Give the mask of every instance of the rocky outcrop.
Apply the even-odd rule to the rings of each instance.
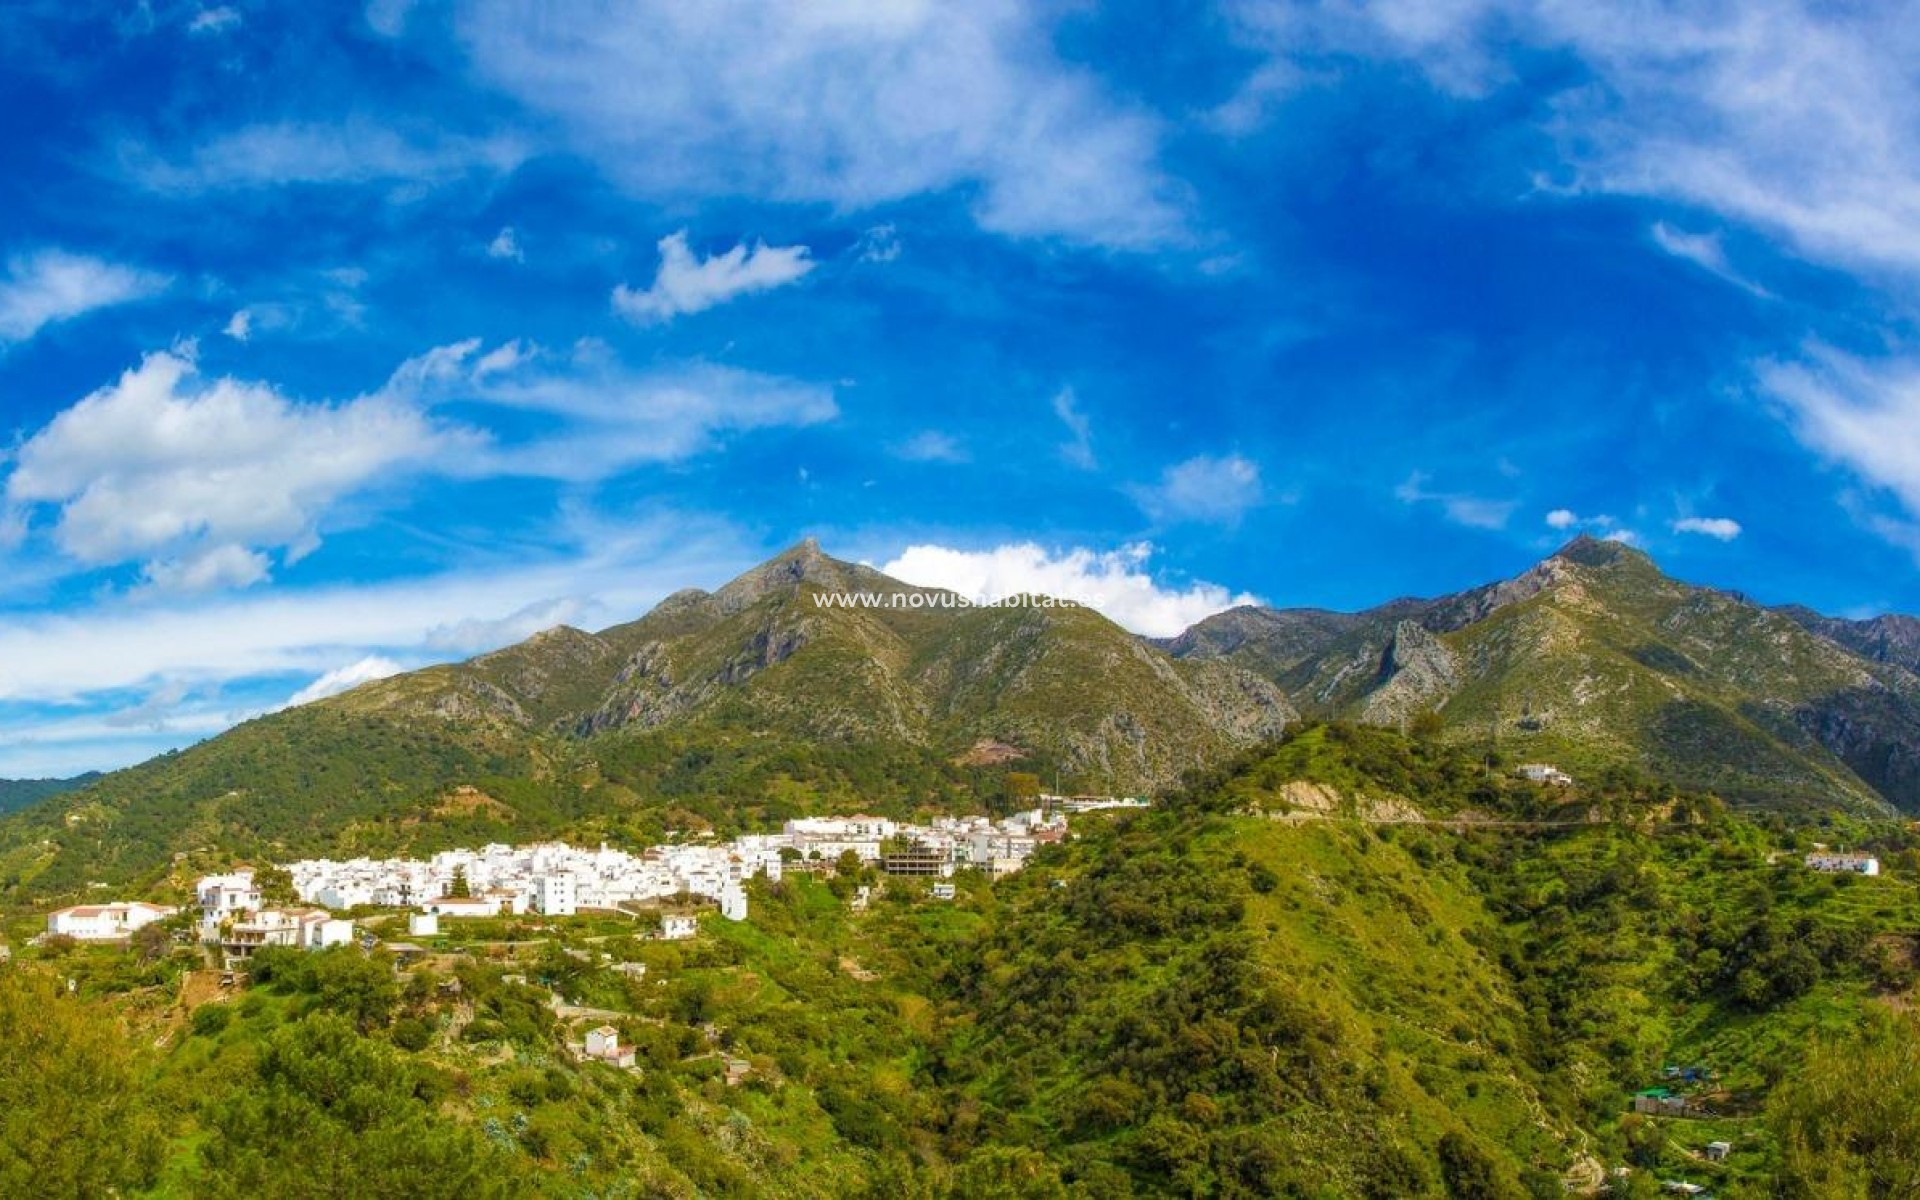
[[[1372,724],[1400,725],[1422,710],[1438,708],[1459,684],[1459,663],[1451,650],[1424,627],[1413,621],[1398,622],[1381,660],[1378,685],[1367,697],[1361,709],[1361,719]]]

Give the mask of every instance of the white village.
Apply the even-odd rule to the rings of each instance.
[[[695,908],[710,905],[726,921],[745,921],[750,908],[745,883],[757,877],[776,883],[788,872],[833,872],[846,858],[891,877],[932,879],[926,895],[948,901],[957,893],[949,880],[962,869],[997,877],[1018,871],[1038,848],[1067,838],[1069,813],[1146,807],[1138,798],[1041,796],[1041,807],[1002,817],[939,817],[924,825],[867,815],[789,819],[778,833],[744,835],[726,843],[706,838],[653,846],[637,854],[603,845],[591,849],[555,842],[445,850],[426,858],[307,859],[284,864],[301,907],[266,905],[255,870],[245,867],[199,879],[195,889],[198,941],[217,950],[228,969],[241,964],[258,948],[271,946],[313,950],[374,940],[337,911],[373,909],[404,910],[410,938],[435,938],[443,920],[508,916],[570,917],[584,911],[631,912],[630,905],[661,909],[653,936],[673,941],[697,934]],[[141,900],[64,907],[48,915],[46,933],[85,942],[123,940],[148,925],[179,914],[177,908]]]

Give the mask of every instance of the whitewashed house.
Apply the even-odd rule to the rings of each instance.
[[[1806,855],[1805,864],[1809,869],[1829,873],[1850,873],[1868,876],[1879,876],[1880,864],[1876,856],[1860,853],[1817,851]]]
[[[543,916],[571,916],[577,913],[576,879],[571,873],[558,872],[540,876],[534,880],[533,908]]]
[[[589,1031],[586,1035],[584,1050],[585,1056],[589,1059],[622,1068],[630,1068],[635,1066],[635,1047],[620,1045],[618,1038],[618,1031],[610,1025],[604,1025]]]
[[[1570,775],[1551,764],[1532,763],[1522,765],[1516,770],[1520,776],[1534,783],[1553,786],[1570,786],[1575,782]]]
[[[723,918],[732,921],[744,921],[748,914],[748,898],[743,888],[735,882],[722,889],[719,896],[720,911]]]
[[[684,940],[694,937],[697,931],[697,921],[693,916],[685,914],[666,914],[661,918],[660,938],[667,940]]]
[[[258,909],[262,904],[261,894],[251,870],[242,870],[226,874],[203,877],[196,886],[198,904],[204,916],[220,918]]]
[[[408,916],[408,934],[412,937],[436,937],[439,933],[439,914],[431,912],[414,912]]]
[[[426,901],[422,906],[423,910],[443,918],[476,918],[497,916],[500,910],[499,900],[488,897],[453,897],[443,896]]]
[[[107,941],[123,939],[147,925],[178,913],[177,908],[134,901],[70,907],[48,914],[46,932],[85,941]]]

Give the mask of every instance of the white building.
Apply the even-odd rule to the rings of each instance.
[[[575,877],[569,873],[561,872],[541,876],[535,879],[532,905],[535,911],[547,916],[575,916],[577,902]]]
[[[1817,851],[1806,856],[1805,863],[1808,868],[1817,871],[1831,873],[1851,873],[1868,876],[1877,876],[1881,873],[1878,858],[1869,854],[1825,851]]]
[[[176,914],[177,908],[135,901],[71,907],[51,913],[47,918],[47,932],[86,941],[105,941],[125,938],[144,926]]]
[[[1570,775],[1550,764],[1534,763],[1521,765],[1516,772],[1527,780],[1535,783],[1556,786],[1570,786],[1575,782]]]
[[[452,897],[442,896],[426,901],[422,907],[424,911],[446,918],[472,918],[498,916],[500,909],[498,900],[484,897]]]
[[[720,912],[723,918],[732,921],[744,921],[748,914],[748,899],[744,890],[739,884],[735,883],[723,888],[719,897]]]
[[[354,934],[353,921],[335,918],[327,911],[319,909],[287,909],[267,908],[257,910],[213,925],[209,941],[218,942],[228,961],[245,959],[262,947],[272,946],[315,950],[352,943]]]
[[[439,933],[439,914],[432,912],[414,912],[408,916],[408,934],[412,937],[436,937]]]
[[[930,894],[935,900],[950,901],[956,898],[957,892],[956,885],[949,882],[942,882],[931,885]]]
[[[631,1046],[624,1046],[619,1043],[617,1030],[609,1025],[603,1025],[587,1032],[585,1040],[584,1053],[587,1058],[623,1068],[632,1068],[635,1064],[635,1049]]]
[[[261,894],[251,870],[241,870],[228,874],[207,876],[201,879],[196,886],[198,904],[204,917],[221,918],[257,909],[262,905]]]
[[[668,940],[682,940],[694,937],[697,931],[697,921],[693,916],[685,914],[667,914],[662,916],[659,937]]]

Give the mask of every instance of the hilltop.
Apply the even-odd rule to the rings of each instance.
[[[1658,777],[1735,803],[1798,813],[1920,811],[1920,677],[1910,668],[1907,618],[1854,623],[1763,607],[1737,594],[1673,580],[1635,548],[1580,537],[1515,577],[1436,599],[1400,599],[1356,613],[1250,607],[1223,612],[1164,642],[1136,637],[1090,609],[1068,605],[974,608],[800,543],[714,591],[681,590],[635,620],[595,632],[562,626],[475,659],[395,676],[256,721],[0,820],[0,885],[17,895],[67,894],[88,880],[150,879],[224,857],[386,852],[558,835],[649,844],[672,830],[741,830],[812,811],[981,809],[1004,801],[1013,774],[1058,790],[1148,795],[1269,741],[1304,717],[1426,729],[1488,763],[1553,762],[1589,783],[1620,769]],[[830,601],[857,592],[865,606]]]
[[[1737,594],[1674,581],[1637,548],[1581,537],[1515,578],[1431,600],[1399,600],[1358,613],[1242,608],[1208,618],[1164,646],[1181,660],[1237,663],[1281,686],[1300,712],[1403,727],[1424,714],[1435,714],[1455,740],[1477,744],[1513,760],[1552,760],[1581,775],[1624,764],[1743,803],[1882,811],[1889,805],[1920,810],[1920,679],[1903,659],[1897,623],[1866,627],[1762,607]]]
[[[1297,715],[1278,686],[1228,662],[1181,662],[1084,607],[929,607],[933,593],[829,556],[807,540],[712,592],[678,591],[640,619],[594,633],[563,626],[470,661],[404,674],[249,722],[198,746],[114,775],[0,826],[0,884],[42,892],[166,869],[173,856],[214,848],[270,857],[309,852],[373,852],[554,835],[656,841],[668,828],[737,827],[818,810],[975,808],[1000,801],[1009,771],[1041,777],[1058,790],[1146,793],[1281,732]],[[848,593],[921,598],[921,603],[834,607],[826,597]],[[987,766],[975,765],[980,744],[1000,746]]]

